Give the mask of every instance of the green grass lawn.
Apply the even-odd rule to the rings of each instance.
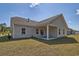
[[[16,55],[14,56],[19,55],[32,55],[33,56],[38,55],[39,57],[39,55],[44,56],[48,55],[46,56],[59,55],[74,55],[72,56],[77,55],[79,55],[79,42],[78,44],[79,40],[79,35],[70,35],[68,36],[63,38],[59,38],[54,40],[51,40],[47,41],[34,38],[30,39],[17,40],[13,40],[12,42],[12,40],[4,42],[0,42],[0,55]]]

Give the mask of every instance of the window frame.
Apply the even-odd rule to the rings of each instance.
[[[26,28],[22,28],[21,30],[21,34],[25,35],[26,33]]]
[[[36,29],[36,34],[39,34],[39,29]]]
[[[61,33],[59,28],[59,30],[59,36]]]

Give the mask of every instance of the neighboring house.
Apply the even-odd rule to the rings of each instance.
[[[75,34],[79,34],[79,31],[76,31]]]
[[[62,14],[61,14],[51,17],[39,22],[33,21],[32,20],[19,17],[12,17],[11,20],[12,36],[14,39],[17,38],[22,38],[35,37],[49,40],[50,39],[51,39],[64,36],[68,34],[67,33],[68,27]]]
[[[68,32],[67,33],[68,35],[75,34],[75,30],[74,30],[70,28],[68,28]]]
[[[72,28],[68,28],[68,30],[67,34],[70,35],[75,34],[79,34],[79,31],[71,29]]]

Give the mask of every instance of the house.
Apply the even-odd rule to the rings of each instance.
[[[68,27],[64,18],[63,14],[61,14],[51,17],[39,22],[28,19],[27,19],[20,17],[11,17],[11,24],[12,32],[12,36],[14,39],[17,38],[22,38],[35,37],[45,39],[47,40],[59,37],[63,37],[63,36],[67,35],[67,33]]]
[[[75,31],[75,34],[79,34],[79,31]]]
[[[68,35],[75,34],[75,30],[74,30],[70,28],[68,28],[68,32],[67,33]]]
[[[68,28],[68,30],[67,34],[70,35],[75,34],[79,34],[79,31],[71,29],[72,28]]]

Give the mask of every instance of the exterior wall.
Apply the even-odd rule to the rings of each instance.
[[[14,24],[13,34],[13,38],[21,38],[32,37],[33,36],[35,32],[35,28],[27,26],[15,25]],[[23,34],[22,33],[22,28],[25,28],[27,30],[25,32],[27,33]]]
[[[64,20],[63,17],[59,17],[57,18],[52,22],[51,23],[51,24],[56,26],[57,28],[57,37],[61,37],[67,35],[67,31],[68,29],[67,28]],[[63,33],[63,28],[65,32],[65,34],[63,34]],[[59,28],[60,30],[60,35],[59,32]]]
[[[49,37],[51,37],[56,38],[57,36],[57,28],[55,27],[49,27]]]

